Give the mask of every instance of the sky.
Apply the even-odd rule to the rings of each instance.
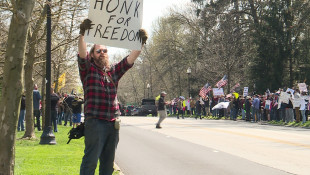
[[[190,0],[143,0],[143,15],[142,28],[144,28],[151,36],[152,29],[152,25],[158,18],[167,14],[169,8],[172,7],[176,6],[185,5],[190,2],[192,1]],[[110,57],[120,52],[124,52],[123,53],[127,50],[118,48],[111,47],[109,48],[108,46]]]
[[[144,28],[148,31],[151,31],[152,23],[158,19],[160,17],[166,14],[167,14],[169,8],[176,6],[184,5],[192,0],[144,0],[143,3],[143,15],[142,28]]]

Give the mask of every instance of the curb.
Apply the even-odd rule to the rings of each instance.
[[[114,171],[118,172],[119,174],[120,175],[124,175],[121,171],[118,165],[114,162]]]

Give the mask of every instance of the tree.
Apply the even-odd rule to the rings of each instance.
[[[254,21],[253,26],[255,33],[253,33],[254,41],[257,46],[257,57],[253,60],[252,69],[252,79],[255,81],[260,92],[264,91],[267,87],[274,90],[284,86],[289,87],[293,87],[297,77],[294,76],[299,66],[296,62],[299,62],[298,55],[303,47],[301,44],[306,38],[305,32],[306,32],[305,28],[309,22],[309,9],[309,2],[299,1],[269,1],[257,3],[252,0],[249,0],[251,11],[251,15]]]
[[[22,91],[23,87],[23,79],[22,74],[24,63],[26,43],[27,39],[27,35],[29,23],[35,2],[35,0],[17,0],[12,2],[12,15],[8,37],[5,57],[4,76],[4,82],[7,82],[3,86],[2,96],[0,104],[0,116],[2,116],[0,119],[0,148],[1,146],[0,155],[0,174],[7,174],[14,175],[14,170],[15,144],[16,130],[19,113],[21,96]]]

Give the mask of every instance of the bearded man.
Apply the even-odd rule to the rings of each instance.
[[[108,50],[106,46],[95,44],[91,47],[90,51],[88,54],[84,38],[85,30],[91,29],[93,25],[89,19],[85,19],[80,26],[80,35],[78,45],[79,52],[78,57],[78,61],[80,77],[83,85],[85,102],[84,106],[85,122],[85,127],[84,131],[85,139],[85,148],[80,171],[81,175],[93,175],[97,166],[98,158],[100,162],[99,169],[99,174],[112,175],[114,169],[113,167],[116,147],[119,139],[119,128],[114,124],[119,114],[119,107],[117,99],[117,89],[120,78],[133,66],[134,62],[138,57],[142,51],[134,50],[131,53],[115,65],[111,66],[109,62]],[[142,29],[140,29],[139,34],[143,47],[147,39],[147,33]]]

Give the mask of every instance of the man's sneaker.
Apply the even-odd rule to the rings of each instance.
[[[156,125],[157,130],[158,129],[160,129],[163,128],[158,125]]]

